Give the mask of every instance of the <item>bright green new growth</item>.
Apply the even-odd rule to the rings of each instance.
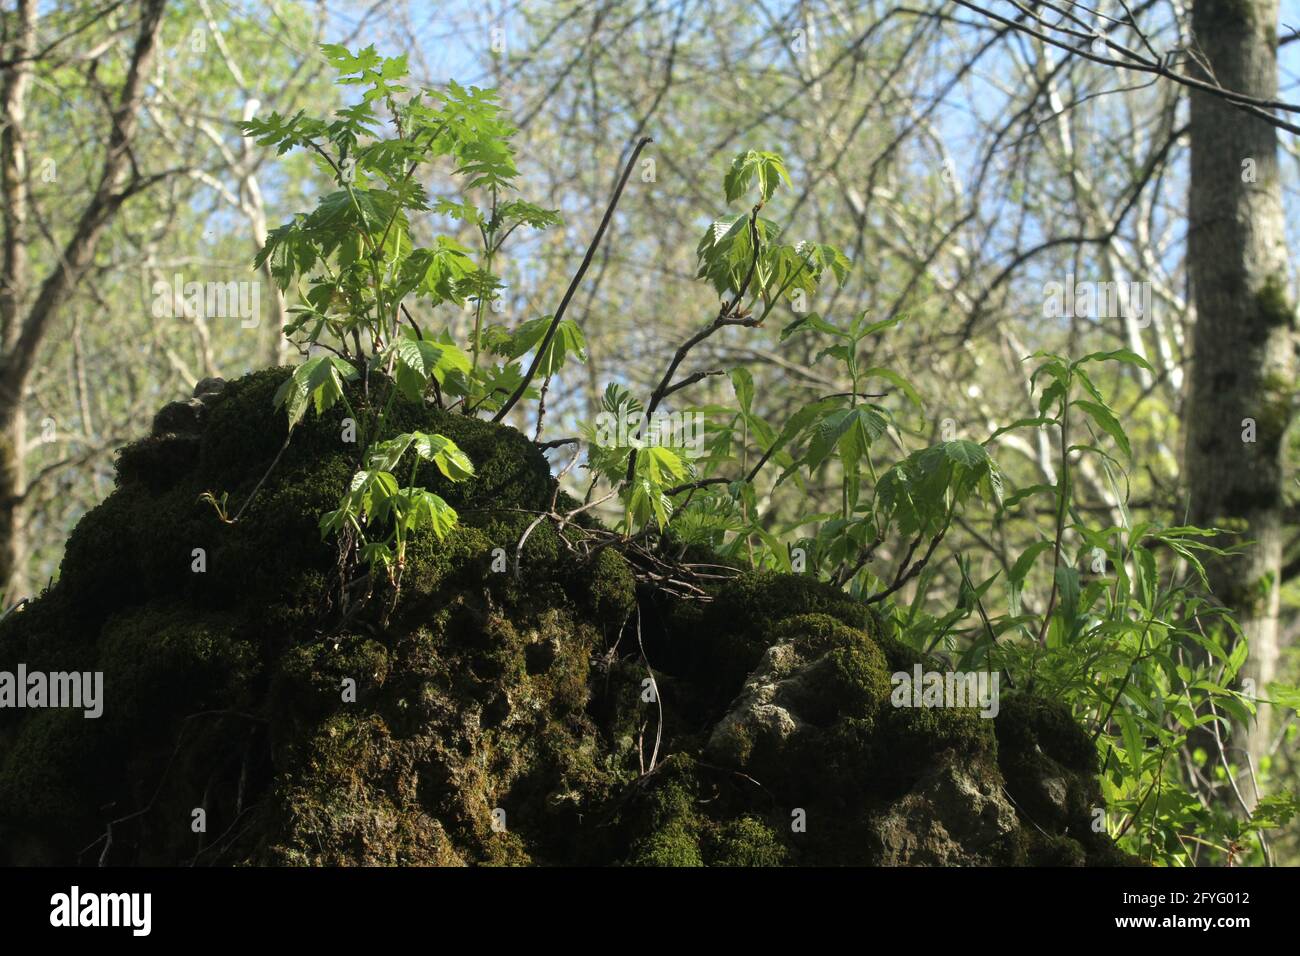
[[[254,263],[268,265],[283,290],[295,286],[301,300],[284,332],[306,352],[314,347],[329,353],[310,356],[275,396],[294,427],[312,406],[318,415],[342,401],[355,424],[360,466],[338,508],[321,517],[322,534],[337,533],[368,563],[400,574],[410,533],[427,526],[441,539],[456,525],[457,513],[440,496],[395,477],[404,456],[409,457],[412,482],[420,461],[432,461],[447,479],[460,482],[475,474],[470,460],[446,436],[406,432],[381,443],[395,393],[418,402],[430,393],[439,407],[456,400],[465,412],[495,408],[523,377],[516,360],[539,342],[547,319],[527,323],[514,334],[483,324],[484,311],[501,287],[492,265],[507,237],[521,226],[543,229],[560,221],[556,214],[519,199],[506,199],[518,175],[510,142],[515,129],[504,119],[493,92],[451,84],[446,91],[425,90],[407,97],[405,57],[381,58],[371,47],[354,54],[331,44],[322,49],[345,85],[363,87],[362,101],[337,112],[335,120],[276,115],[243,124],[246,134],[281,151],[303,147],[318,156],[337,185],[315,208],[272,231]],[[474,332],[467,352],[444,335],[438,341],[425,337],[406,303],[418,299],[427,307],[468,301],[476,304]],[[429,246],[414,245],[411,218],[418,213],[442,214],[477,226],[483,243],[477,255],[448,236],[437,236]],[[483,196],[482,207],[464,199],[430,198],[414,175],[421,166],[440,159],[450,161],[466,192]],[[541,372],[549,378],[571,353],[583,358],[585,344],[577,327],[568,322],[548,348]],[[359,381],[368,400],[371,379],[382,375],[397,386],[382,406],[352,409],[344,385]],[[494,366],[481,363],[485,348],[507,360]],[[394,135],[379,134],[389,124]]]
[[[915,388],[897,372],[862,358],[904,317],[830,319],[806,307],[826,277],[843,286],[851,263],[832,245],[784,240],[782,225],[760,215],[791,179],[780,155],[752,150],[739,154],[722,179],[725,202],[752,199],[749,210],[713,221],[697,245],[698,274],[721,298],[717,316],[678,350],[662,380],[644,403],[619,384],[608,385],[599,410],[617,422],[640,423],[612,437],[584,424],[589,473],[621,496],[625,539],[651,535],[750,568],[803,572],[848,590],[847,600],[878,607],[889,638],[919,653],[947,652],[958,669],[995,669],[1012,686],[1059,701],[1086,727],[1102,767],[1105,808],[1099,825],[1123,846],[1151,862],[1185,863],[1188,837],[1237,858],[1262,829],[1282,825],[1296,809],[1294,796],[1280,796],[1243,821],[1203,807],[1180,780],[1177,756],[1191,736],[1249,720],[1256,700],[1228,688],[1243,662],[1246,644],[1223,639],[1234,626],[1208,598],[1199,554],[1221,553],[1203,542],[1211,530],[1131,522],[1124,473],[1133,451],[1122,424],[1092,377],[1103,363],[1147,364],[1127,349],[1071,359],[1041,352],[1031,381],[1038,390],[1038,414],[997,429],[983,442],[951,438],[910,450],[925,428],[906,419],[924,406]],[[557,214],[510,196],[517,180],[509,125],[491,92],[457,85],[404,98],[405,59],[325,47],[347,84],[364,87],[363,99],[327,120],[273,115],[244,125],[260,143],[316,153],[338,188],[307,213],[273,231],[257,260],[301,300],[285,332],[305,350],[317,347],[275,396],[292,426],[341,402],[357,427],[358,467],[338,506],[320,518],[321,533],[338,535],[343,548],[399,581],[412,533],[425,527],[444,539],[457,524],[456,510],[414,480],[423,461],[454,483],[475,475],[470,459],[446,436],[415,431],[389,437],[388,418],[396,397],[501,419],[519,397],[538,397],[533,376],[549,381],[571,358],[586,361],[582,330],[558,311],[508,328],[486,322],[502,284],[495,271],[507,239],[521,226],[543,229],[560,222]],[[742,366],[675,377],[689,350],[725,326],[759,327],[780,306],[796,313],[779,338],[813,337],[847,390],[815,397],[778,424],[764,419],[750,372]],[[1053,532],[981,582],[960,549],[953,555],[961,582],[956,608],[929,608],[941,547],[975,496],[1002,522],[1038,498],[1048,501]],[[725,372],[736,398],[732,406],[677,407],[710,416],[701,454],[644,432],[647,420],[694,383]],[[1061,449],[1054,483],[1015,488],[989,453],[997,437],[1021,429],[1045,430]],[[756,478],[769,466],[777,473],[766,489],[769,500],[785,485],[830,481],[839,495],[835,510],[775,521],[761,510]],[[1096,528],[1076,505],[1072,475],[1081,456],[1094,458],[1111,487],[1121,522]],[[469,342],[422,332],[406,302],[474,308]],[[416,248],[410,222],[418,213],[447,216],[476,228],[480,241],[473,251],[445,235]],[[436,159],[450,162],[463,187],[457,198],[427,196],[413,174]],[[897,567],[890,572],[872,565],[876,550],[888,542]],[[1044,590],[1040,610],[1026,608],[1031,584]],[[992,588],[1002,577],[1006,612],[999,613]],[[381,105],[395,134],[379,135]],[[1193,646],[1206,652],[1200,663],[1182,652]],[[1275,701],[1295,692],[1270,687]],[[1038,566],[1050,550],[1051,572]]]
[[[246,134],[283,152],[300,147],[317,155],[338,188],[320,199],[316,208],[271,231],[254,264],[267,264],[283,289],[295,288],[301,300],[284,332],[304,350],[326,350],[305,360],[275,398],[295,426],[311,407],[319,414],[345,398],[345,384],[381,374],[394,380],[402,395],[471,413],[503,413],[510,395],[537,396],[520,363],[541,348],[531,373],[549,381],[571,357],[585,362],[586,342],[576,322],[549,315],[527,320],[512,330],[484,322],[503,284],[494,271],[507,238],[522,226],[541,230],[561,222],[557,213],[511,197],[518,174],[511,143],[514,131],[491,91],[459,86],[407,95],[405,57],[382,58],[371,47],[356,53],[328,44],[323,51],[340,72],[342,85],[365,87],[361,102],[339,111],[334,120],[275,114],[243,124]],[[790,176],[778,155],[751,150],[738,156],[723,182],[726,201],[734,202],[756,187],[758,200],[750,212],[714,222],[699,245],[700,274],[731,302],[725,324],[758,325],[781,303],[795,303],[815,290],[826,273],[842,284],[850,267],[843,253],[827,244],[781,242],[781,227],[757,214]],[[398,485],[389,470],[370,464],[369,441],[384,430],[388,408],[357,416],[359,465],[350,493],[322,522],[322,530],[357,534],[360,554],[400,570],[404,539],[418,521],[442,535],[455,524],[455,513],[438,499]],[[634,435],[628,443],[591,449],[591,470],[620,486],[628,531],[654,522],[662,533],[674,514],[673,490],[698,477],[692,463],[676,448]],[[405,302],[412,298],[431,308],[448,303],[474,307],[474,326],[464,349],[445,331],[435,339],[426,336]],[[476,251],[442,235],[426,247],[414,246],[411,217],[421,213],[446,216],[476,227],[481,241]],[[414,176],[419,167],[446,159],[463,182],[459,197],[429,197]],[[392,517],[396,523],[383,541],[365,542],[365,534]],[[609,411],[643,408],[621,398]]]

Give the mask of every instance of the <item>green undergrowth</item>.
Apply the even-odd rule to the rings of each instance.
[[[750,866],[881,862],[881,821],[941,766],[954,766],[990,792],[1004,787],[1015,806],[1015,826],[994,845],[962,846],[963,862],[1066,864],[1123,862],[1088,825],[1098,801],[1094,750],[1067,712],[1051,702],[1007,695],[996,722],[967,709],[891,708],[890,675],[923,659],[887,637],[861,603],[809,577],[745,572],[713,591],[711,602],[685,602],[636,584],[628,561],[613,547],[585,560],[542,521],[516,556],[519,538],[555,494],[549,466],[537,446],[515,430],[398,399],[389,418],[392,432],[423,430],[452,438],[474,463],[475,478],[453,485],[427,464],[415,479],[455,507],[460,521],[444,542],[422,533],[411,540],[396,602],[386,581],[376,581],[370,600],[341,601],[336,542],[318,532],[319,515],[334,507],[356,467],[356,446],[346,442],[343,403],[295,428],[291,442],[271,399],[288,370],[272,368],[232,383],[211,405],[198,435],[163,433],[122,449],[116,490],[77,524],[56,584],[0,624],[0,669],[103,671],[105,711],[97,720],[70,710],[0,710],[0,861],[12,863],[227,864],[593,864]],[[371,381],[371,402],[384,400],[383,382]],[[368,397],[352,382],[353,407]],[[224,502],[224,517],[202,494]]]

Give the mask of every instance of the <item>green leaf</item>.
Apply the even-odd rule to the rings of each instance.
[[[1130,774],[1136,780],[1141,780],[1145,749],[1137,723],[1133,716],[1126,710],[1117,708],[1115,716],[1120,725],[1126,755],[1129,761]]]
[[[1276,706],[1289,708],[1300,713],[1300,688],[1275,682],[1267,684],[1267,699]]]
[[[515,224],[523,224],[535,229],[542,229],[561,224],[562,220],[557,210],[548,210],[523,200],[515,199],[501,204],[497,210],[497,218],[502,229]]]
[[[1019,419],[1005,426],[998,428],[982,443],[987,446],[991,444],[1000,436],[1011,431],[1029,427],[1039,427],[1054,424],[1056,419],[1041,417]]]
[[[644,466],[648,480],[655,485],[661,487],[673,482],[685,479],[688,474],[688,470],[677,453],[668,448],[660,446],[651,446],[640,450],[638,457],[638,472]]]
[[[402,262],[399,280],[395,288],[394,297],[399,300],[412,291],[432,299],[435,305],[446,300],[462,304],[465,280],[476,271],[469,250],[447,237],[438,237],[434,247],[414,249]]]
[[[763,202],[769,201],[783,179],[789,186],[790,181],[784,162],[778,154],[771,152],[750,150],[737,155],[724,178],[724,192],[727,203],[733,202],[746,192],[756,177],[758,181],[760,197]]]
[[[1056,570],[1056,583],[1060,593],[1060,610],[1069,636],[1073,637],[1077,629],[1081,595],[1079,573],[1076,568],[1064,564]]]
[[[412,444],[420,458],[434,463],[444,476],[453,481],[462,481],[474,476],[475,472],[471,461],[452,439],[439,434],[431,435],[421,432],[415,432]]]
[[[1021,597],[1023,593],[1025,580],[1039,555],[1053,547],[1054,542],[1050,540],[1040,540],[1030,545],[1017,560],[1007,576],[1009,613],[1014,617],[1019,616],[1022,610]]]
[[[811,331],[815,331],[846,339],[851,337],[848,333],[822,318],[819,313],[813,312],[797,318],[783,328],[779,336],[779,341],[783,342],[795,334]]]
[[[1091,353],[1073,363],[1077,367],[1088,363],[1106,361],[1115,361],[1139,367],[1151,372],[1155,371],[1147,360],[1127,348],[1123,348],[1115,350]]]
[[[871,367],[859,374],[861,379],[879,378],[889,382],[899,388],[910,403],[922,410],[924,406],[919,394],[910,381],[895,371],[881,367]]]
[[[855,461],[875,439],[883,435],[888,425],[886,419],[868,405],[860,405],[829,413],[817,426],[807,452],[806,462],[810,472],[819,467],[836,448],[845,459]]]
[[[383,59],[372,44],[354,54],[341,44],[321,44],[321,50],[327,61],[344,77],[365,73],[382,63]]]
[[[371,469],[391,471],[396,469],[399,462],[408,449],[413,449],[419,458],[433,463],[451,481],[461,481],[473,477],[475,473],[470,458],[447,436],[416,431],[402,434],[372,446],[369,462]]]
[[[896,523],[902,535],[935,534],[948,519],[949,513],[976,492],[986,499],[1001,505],[1003,485],[1000,471],[983,446],[969,441],[960,440],[938,444],[912,454],[889,469],[878,482],[876,500],[882,515]]]
[[[544,379],[554,375],[564,364],[568,356],[573,355],[579,362],[585,362],[587,356],[585,338],[579,326],[572,319],[561,319],[538,365],[537,374]],[[513,335],[509,351],[510,357],[517,358],[537,348],[545,336],[553,320],[551,315],[524,322]]]
[[[407,529],[413,531],[429,527],[439,540],[443,540],[458,522],[458,513],[438,495],[420,487],[407,487],[401,491],[403,516]]]
[[[738,367],[731,370],[729,374],[735,394],[742,410],[745,414],[749,414],[754,394],[754,385],[751,373],[743,367]]]
[[[312,357],[295,369],[291,376],[282,383],[274,397],[274,407],[285,406],[291,429],[303,419],[308,407],[314,403],[317,414],[322,414],[343,397],[343,381],[355,379],[358,375],[356,368],[349,362],[339,356],[328,355]]]
[[[388,471],[371,469],[364,469],[355,473],[339,510],[360,517],[364,517],[373,522],[381,522],[386,519],[391,509],[393,496],[397,493],[398,484],[394,476]]]
[[[1038,556],[1053,547],[1054,542],[1049,540],[1040,540],[1030,545],[1017,560],[1008,576],[1008,580],[1018,584],[1024,581]]]
[[[801,241],[794,248],[796,255],[809,263],[815,280],[820,281],[828,269],[834,277],[837,285],[843,286],[852,267],[851,261],[837,246]]]
[[[1123,428],[1110,409],[1101,404],[1076,398],[1071,404],[1084,410],[1102,430],[1112,437],[1127,459],[1132,460],[1132,451],[1129,439]]]
[[[431,379],[443,383],[450,372],[469,374],[471,365],[469,357],[457,346],[409,336],[399,339],[395,346],[396,361],[394,366],[396,383],[403,395],[412,400],[420,400]]]
[[[716,221],[707,229],[696,250],[699,263],[697,278],[706,278],[720,295],[737,292],[749,273],[754,257],[754,251],[748,216],[740,215]],[[768,246],[779,234],[780,230],[776,223],[760,217],[754,222],[760,246]]]
[[[634,483],[628,499],[627,510],[627,519],[630,526],[643,527],[654,517],[661,532],[666,528],[673,512],[672,500],[649,480],[641,479]]]
[[[322,256],[317,240],[303,226],[300,217],[269,231],[265,242],[254,258],[254,267],[259,269],[266,265],[282,291],[291,285],[295,277],[310,272]]]

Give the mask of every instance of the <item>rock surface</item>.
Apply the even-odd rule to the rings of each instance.
[[[548,465],[536,446],[515,430],[398,401],[392,429],[440,432],[454,439],[476,464],[477,479],[453,487],[429,466],[416,475],[460,512],[460,524],[445,543],[423,536],[412,541],[398,601],[339,602],[335,546],[316,530],[356,468],[339,407],[300,426],[271,471],[287,430],[271,399],[286,370],[200,383],[193,399],[164,407],[150,437],[121,450],[116,491],[83,518],[70,538],[58,583],[0,623],[0,670],[99,671],[104,674],[104,716],[87,720],[80,711],[0,709],[0,864],[378,864],[931,865],[1124,863],[1127,859],[1088,825],[1099,802],[1093,746],[1067,713],[1051,702],[1005,694],[996,721],[969,709],[893,708],[888,675],[922,661],[846,595],[806,578],[745,572],[716,589],[711,602],[686,602],[636,585],[627,561],[611,548],[582,561],[545,521],[528,536],[518,574],[496,570],[554,491]],[[248,504],[235,524],[199,496],[228,494],[227,517]],[[633,621],[639,620],[653,685],[641,657]]]

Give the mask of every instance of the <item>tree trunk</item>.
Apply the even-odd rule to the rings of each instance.
[[[1212,563],[1208,569],[1216,597],[1236,613],[1250,648],[1243,676],[1261,696],[1275,673],[1278,653],[1279,574],[1281,568],[1285,432],[1289,424],[1294,375],[1294,309],[1286,295],[1286,254],[1276,128],[1216,96],[1195,92],[1191,96],[1191,167],[1188,268],[1196,316],[1186,422],[1185,468],[1193,523],[1238,531],[1235,543],[1248,543],[1244,554]],[[1226,89],[1270,99],[1277,91],[1278,0],[1195,0],[1192,32],[1217,82]],[[1268,705],[1262,705],[1254,725],[1233,732],[1229,759],[1243,769],[1240,781],[1243,797],[1251,807],[1258,798],[1246,765],[1248,754],[1256,771],[1269,743]]]
[[[8,40],[0,54],[13,62],[4,75],[0,124],[0,197],[3,201],[3,273],[0,277],[0,356],[12,355],[20,335],[21,311],[28,288],[28,232],[27,161],[24,131],[27,96],[32,81],[37,21],[36,0],[20,0],[16,10],[6,14]],[[21,491],[25,486],[23,467],[25,431],[21,408],[23,383],[11,381],[6,367],[4,380],[0,380],[0,605],[19,595],[25,584],[18,570],[22,533]]]
[[[159,37],[166,0],[142,0],[136,7],[138,26],[127,70],[110,115],[98,183],[83,209],[75,213],[76,226],[28,309],[23,311],[26,290],[31,286],[25,247],[30,238],[25,222],[29,198],[26,188],[26,160],[23,151],[23,120],[34,55],[36,0],[20,0],[12,42],[4,52],[16,65],[5,77],[3,102],[5,129],[0,144],[0,179],[5,205],[3,245],[7,278],[0,299],[0,448],[0,593],[19,598],[17,585],[23,583],[19,563],[22,557],[25,435],[24,416],[25,393],[42,344],[93,257],[102,234],[123,203],[159,177],[142,177],[135,167],[130,148],[138,126],[138,112],[146,81],[145,73]],[[72,218],[72,211],[61,210],[61,217]]]

